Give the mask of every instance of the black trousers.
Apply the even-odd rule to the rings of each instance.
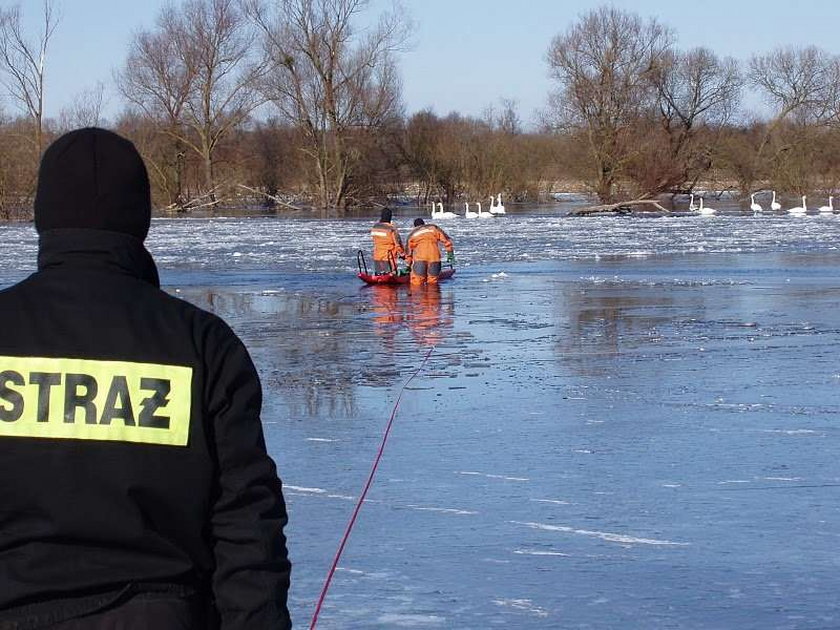
[[[50,626],[49,630],[205,630],[216,627],[207,617],[204,606],[197,597],[188,598],[178,597],[166,594],[141,594],[105,610]]]

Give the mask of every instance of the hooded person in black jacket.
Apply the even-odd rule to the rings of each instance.
[[[110,131],[88,127],[64,135],[49,147],[42,158],[35,204],[35,225],[40,237],[37,273],[0,293],[0,629],[246,629],[290,628],[287,604],[290,570],[283,530],[287,520],[280,480],[266,451],[261,423],[261,386],[245,346],[221,319],[161,291],[155,264],[143,244],[151,221],[148,174],[133,144]]]

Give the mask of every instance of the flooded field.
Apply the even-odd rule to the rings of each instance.
[[[840,627],[840,457],[840,216],[593,217],[569,218],[560,211],[508,207],[508,215],[485,221],[440,221],[455,241],[458,274],[436,290],[363,286],[355,277],[356,250],[367,247],[370,219],[318,220],[267,217],[155,220],[148,241],[167,290],[223,316],[244,339],[264,380],[266,440],[282,476],[291,519],[287,532],[294,566],[290,603],[296,627],[308,627],[318,595],[401,390],[402,396],[383,459],[321,611],[318,628],[699,628],[811,629]],[[1,226],[0,287],[32,271],[37,244],[32,226]],[[405,232],[415,214],[402,209],[394,221]]]

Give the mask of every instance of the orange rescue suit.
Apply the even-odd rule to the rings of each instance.
[[[453,245],[451,240],[447,234],[440,228],[433,224],[424,224],[416,227],[408,234],[407,247],[408,254],[413,261],[436,262],[441,262],[439,243],[443,243],[447,252],[453,251]]]
[[[386,222],[377,222],[371,229],[370,233],[373,240],[373,261],[395,261],[397,256],[404,256],[405,252],[403,246],[399,233],[396,227],[390,223]]]

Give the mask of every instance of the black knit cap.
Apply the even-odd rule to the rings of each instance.
[[[381,210],[380,218],[380,222],[391,222],[392,218],[392,213],[391,209],[386,207]]]
[[[144,241],[148,232],[151,216],[150,186],[147,171],[137,150],[130,141],[110,131],[98,128],[83,128],[68,133],[60,137],[47,148],[41,160],[34,209],[36,230],[40,233],[57,228],[87,228],[125,233]]]

